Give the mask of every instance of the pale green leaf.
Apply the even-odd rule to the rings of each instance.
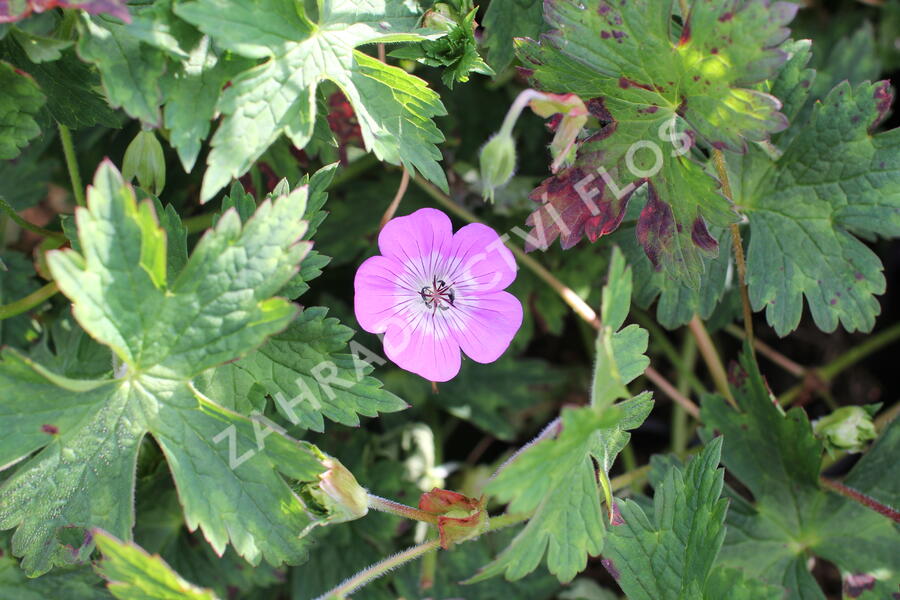
[[[307,248],[296,242],[303,232],[304,189],[262,204],[244,226],[231,210],[202,238],[180,273],[169,286],[166,232],[157,224],[153,201],[137,202],[131,189],[109,163],[102,164],[89,191],[87,208],[78,208],[77,218],[81,255],[73,250],[57,251],[47,257],[54,279],[74,303],[74,315],[89,334],[115,350],[114,379],[80,380],[64,378],[21,356],[8,351],[0,365],[0,384],[13,392],[0,399],[0,413],[14,434],[0,438],[0,466],[24,461],[0,486],[0,529],[16,528],[11,547],[28,574],[41,574],[56,565],[85,561],[93,546],[88,530],[99,527],[127,541],[132,536],[135,465],[143,437],[149,433],[162,450],[178,490],[189,530],[199,529],[219,554],[230,544],[251,563],[301,561],[307,548],[302,535],[317,522],[285,479],[316,482],[322,455],[314,447],[288,438],[260,414],[248,419],[203,396],[190,384],[191,377],[247,353],[290,322],[297,309],[283,299],[270,297],[293,275]],[[169,232],[178,227],[167,218]]]
[[[79,56],[84,60],[97,65],[108,100],[115,107],[121,107],[131,116],[149,125],[157,127],[161,125],[160,105],[162,101],[159,82],[165,70],[165,57],[162,51],[141,42],[129,33],[126,26],[109,18],[82,13],[78,22],[80,36],[77,46]]]
[[[99,573],[109,581],[108,588],[115,597],[122,600],[216,600],[215,594],[210,590],[200,588],[183,579],[175,572],[157,555],[152,556],[135,544],[119,540],[105,532],[96,529],[94,539],[103,556],[97,568]]]
[[[338,0],[321,1],[315,24],[301,6],[288,0],[200,0],[177,5],[176,13],[208,34],[216,43],[245,57],[264,61],[232,78],[232,85],[223,92],[217,108],[226,116],[213,138],[201,197],[207,201],[232,178],[240,176],[284,133],[299,149],[311,140],[316,118],[316,88],[324,78],[333,81],[349,99],[358,118],[366,148],[372,150],[380,159],[420,172],[446,190],[446,179],[438,163],[441,156],[435,145],[444,139],[431,118],[446,113],[437,95],[420,79],[354,49],[358,46],[378,42],[418,41],[426,37],[416,26],[418,15],[407,4],[394,0],[378,0],[362,4]]]

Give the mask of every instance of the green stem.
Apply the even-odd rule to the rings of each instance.
[[[432,588],[434,584],[437,567],[437,553],[432,553],[428,552],[422,557],[422,561],[419,579],[419,590],[424,591]]]
[[[6,305],[0,306],[0,320],[10,318],[18,315],[38,306],[54,295],[60,290],[55,282],[51,282],[25,297]]]
[[[0,208],[17,224],[22,228],[42,236],[58,238],[63,240],[67,239],[62,232],[54,231],[32,224],[20,216],[15,210],[5,199],[1,194],[0,196]]]
[[[384,498],[371,494],[367,494],[368,507],[372,509],[396,515],[405,518],[420,521],[434,525],[437,525],[437,516],[419,509],[412,507]]]
[[[80,175],[74,146],[71,134],[67,126],[57,122],[66,163],[76,203],[80,206],[86,206],[85,194]]]
[[[689,377],[693,370],[696,361],[697,349],[695,338],[689,334],[684,336],[684,340],[682,348],[682,360],[678,366],[677,388],[680,393],[687,394],[689,386]],[[683,457],[686,450],[689,435],[688,426],[688,414],[681,405],[675,404],[672,425],[672,450],[678,457]]]
[[[6,241],[5,236],[7,227],[8,217],[6,213],[0,213],[0,251],[6,247]],[[1,265],[0,269],[4,269]]]
[[[205,213],[203,214],[197,215],[183,219],[182,223],[188,233],[196,233],[208,229],[212,224],[214,213]]]
[[[830,363],[820,368],[808,371],[820,381],[825,383],[829,382],[845,370],[872,354],[893,343],[900,340],[900,323],[896,323],[875,335],[870,337],[864,342],[852,348]],[[791,388],[778,399],[782,406],[787,406],[794,402],[804,389],[804,383]]]
[[[629,444],[622,449],[621,455],[623,462],[623,467],[626,472],[632,472],[638,468],[637,461],[633,447]],[[642,487],[638,481],[632,481],[631,486],[632,492],[639,493]],[[677,403],[675,407],[681,407]]]

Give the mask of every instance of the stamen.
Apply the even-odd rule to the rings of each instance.
[[[455,299],[455,292],[452,287],[452,281],[450,285],[445,281],[434,276],[431,286],[423,286],[419,293],[427,308],[435,310],[439,309],[443,311],[447,310],[454,305]]]

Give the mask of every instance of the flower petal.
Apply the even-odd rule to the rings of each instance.
[[[507,292],[501,291],[471,298],[466,298],[457,303],[457,310],[449,310],[444,313],[448,320],[448,324],[454,338],[464,353],[473,360],[480,363],[489,363],[495,361],[505,352],[523,322],[523,309],[519,299]]]
[[[421,268],[423,279],[431,277],[426,266],[432,265],[437,256],[448,256],[453,237],[452,225],[448,216],[439,210],[428,208],[424,208],[402,217],[395,218],[388,222],[380,233],[378,242],[381,253],[405,265],[413,263]]]
[[[468,293],[487,293],[504,289],[514,281],[517,269],[514,257],[496,232],[488,226],[478,223],[466,225],[454,234],[447,264],[449,280],[454,281],[453,286]]]
[[[389,320],[404,311],[410,301],[416,299],[415,294],[402,287],[399,282],[404,267],[392,259],[381,256],[373,256],[366,260],[357,271],[354,281],[355,292],[354,297],[354,309],[357,320],[362,328],[371,333],[382,333],[386,331]]]
[[[419,375],[428,380],[438,382],[448,381],[458,374],[461,364],[461,355],[458,343],[441,315],[436,315],[429,311],[421,311],[416,314],[408,312],[395,319],[389,324],[383,340],[386,355],[401,368]]]

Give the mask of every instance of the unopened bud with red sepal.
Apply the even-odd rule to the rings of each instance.
[[[447,549],[455,543],[476,538],[488,529],[488,515],[485,507],[484,498],[475,499],[452,491],[435,488],[421,495],[419,503],[419,509],[430,514],[436,515],[440,538],[441,547]]]

